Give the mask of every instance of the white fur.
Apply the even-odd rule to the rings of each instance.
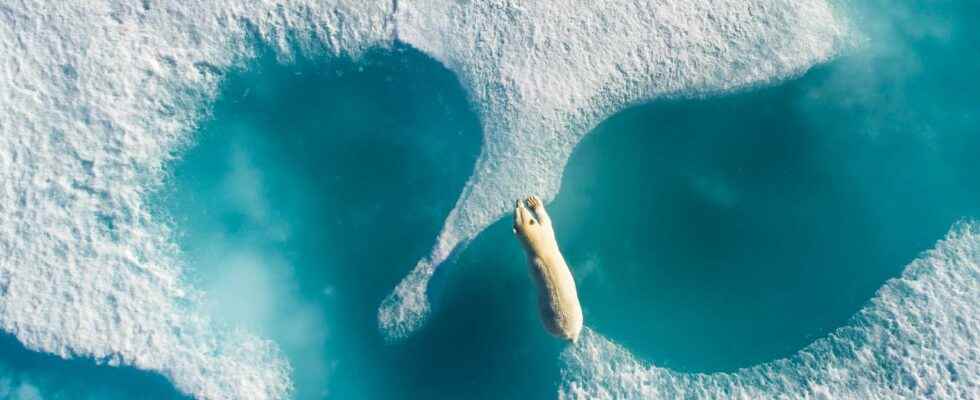
[[[527,204],[531,209],[525,207],[524,201],[518,200],[515,209],[514,231],[527,253],[531,275],[538,289],[539,308],[544,326],[552,335],[575,342],[578,338],[583,326],[583,318],[574,279],[559,249],[554,233],[552,222],[545,209],[542,201],[536,195],[526,199]]]

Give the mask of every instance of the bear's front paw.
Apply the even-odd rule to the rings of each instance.
[[[535,195],[531,195],[531,196],[526,199],[526,200],[528,204],[532,209],[536,210],[542,207],[543,203],[539,197]]]

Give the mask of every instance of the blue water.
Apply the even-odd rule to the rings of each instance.
[[[861,129],[867,116],[842,107],[848,92],[811,95],[825,87],[848,61],[844,60],[781,86],[712,100],[660,102],[635,108],[611,118],[583,141],[566,170],[561,194],[551,209],[556,221],[575,221],[558,226],[569,263],[575,266],[586,314],[591,326],[655,364],[686,372],[728,371],[787,356],[845,323],[888,278],[896,277],[921,252],[931,248],[959,218],[980,216],[980,180],[970,176],[980,169],[980,137],[966,124],[959,130],[949,121],[941,138],[913,131],[887,119],[872,132]]]
[[[625,110],[603,122],[576,149],[565,172],[561,192],[550,206],[560,242],[578,283],[587,324],[651,363],[682,371],[729,371],[789,355],[845,323],[879,288],[963,217],[980,217],[980,132],[977,29],[965,22],[980,16],[977,4],[944,2],[917,7],[923,20],[939,20],[949,31],[934,33],[913,19],[888,19],[896,25],[866,27],[880,42],[782,84],[714,98],[663,100]],[[377,330],[376,307],[415,262],[427,253],[472,170],[483,140],[479,120],[455,76],[433,59],[403,46],[371,52],[363,58],[299,59],[285,65],[264,54],[242,70],[228,72],[218,98],[190,144],[169,167],[169,183],[156,195],[157,213],[174,227],[191,282],[208,293],[209,313],[228,327],[242,327],[276,342],[291,363],[297,399],[456,398],[552,398],[560,382],[559,343],[542,330],[525,261],[505,219],[497,222],[439,269],[432,285],[433,315],[422,331],[401,344],[385,344]],[[162,377],[128,368],[98,366],[90,359],[65,360],[31,352],[9,337],[0,337],[0,368],[29,377],[32,385],[54,398],[181,398]]]
[[[0,398],[18,400],[55,399],[190,399],[175,390],[170,383],[160,375],[125,367],[99,366],[92,359],[80,358],[65,360],[56,356],[34,352],[26,349],[10,335],[2,334],[0,338]]]
[[[855,99],[854,68],[867,68],[871,58],[845,58],[781,85],[716,98],[661,101],[627,110],[607,120],[579,145],[566,170],[561,193],[552,206],[560,240],[578,279],[588,324],[656,365],[692,372],[728,371],[787,356],[845,323],[881,285],[941,237],[958,218],[979,215],[980,181],[970,177],[980,166],[975,152],[980,146],[971,115],[946,116],[945,111],[974,101],[960,82],[947,82],[931,73],[928,61],[898,86],[876,87],[873,100]],[[479,124],[452,75],[424,55],[401,47],[392,53],[378,52],[361,61],[301,62],[286,67],[265,61],[230,79],[211,119],[174,171],[175,193],[170,210],[186,233],[182,243],[199,277],[220,303],[215,312],[279,342],[296,369],[297,398],[314,398],[325,392],[340,398],[488,398],[549,397],[557,391],[560,345],[541,330],[523,257],[505,219],[491,227],[438,273],[433,284],[434,318],[419,335],[400,345],[383,344],[373,318],[375,307],[416,258],[424,255],[471,171],[480,143]],[[256,303],[242,302],[240,296],[272,291]],[[950,43],[935,49],[924,43],[923,52],[945,52]],[[937,98],[951,105],[937,108]]]

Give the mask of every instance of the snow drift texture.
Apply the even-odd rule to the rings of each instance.
[[[286,61],[298,51],[314,57],[344,53],[356,57],[362,50],[401,41],[426,52],[456,73],[484,124],[483,149],[475,169],[428,257],[422,259],[378,309],[381,332],[396,341],[422,326],[429,309],[425,294],[428,279],[449,254],[506,212],[510,200],[533,190],[548,200],[557,193],[562,170],[577,141],[604,118],[630,105],[659,97],[712,95],[790,78],[836,55],[849,35],[833,6],[821,0],[504,2],[498,1],[141,1],[34,2],[13,0],[0,5],[0,159],[0,327],[32,350],[160,372],[182,391],[199,398],[284,398],[291,392],[290,367],[274,344],[244,332],[217,328],[199,308],[199,294],[182,279],[178,250],[166,223],[153,218],[146,198],[165,179],[162,168],[180,148],[191,144],[195,124],[205,115],[223,75],[253,59],[258,43],[271,47]],[[678,375],[637,361],[625,350],[593,332],[564,355],[568,364],[562,397],[734,396],[867,398],[877,396],[978,397],[978,289],[978,227],[964,222],[929,254],[911,265],[901,279],[889,283],[851,325],[801,351],[797,356],[732,374]]]

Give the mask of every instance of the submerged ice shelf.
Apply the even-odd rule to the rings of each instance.
[[[273,46],[284,62],[298,52],[312,56],[361,53],[367,48],[402,42],[430,55],[456,73],[483,123],[484,143],[476,168],[428,255],[379,308],[379,326],[392,340],[406,337],[421,326],[428,312],[427,283],[436,267],[456,248],[470,240],[505,212],[509,200],[533,189],[547,199],[556,196],[563,167],[578,140],[603,119],[629,105],[656,98],[714,95],[791,78],[837,55],[848,39],[845,18],[826,1],[659,2],[635,1],[615,4],[581,1],[568,4],[400,0],[396,3],[351,1],[246,4],[238,1],[100,2],[82,5],[25,1],[0,6],[0,47],[6,56],[0,63],[0,294],[0,326],[28,348],[65,357],[84,357],[161,373],[180,390],[198,398],[285,398],[293,386],[289,363],[275,344],[242,332],[220,332],[199,305],[199,294],[185,279],[169,227],[152,214],[146,199],[164,180],[163,165],[194,140],[191,133],[207,112],[223,76],[255,56],[256,41]],[[905,330],[905,322],[920,315],[951,319],[950,326],[976,328],[976,234],[969,223],[953,231],[931,256],[908,270],[926,278],[888,286],[860,318],[855,333],[886,331],[887,351],[911,352],[916,340],[941,343],[925,354],[928,367],[942,364],[956,348],[976,348],[978,338],[964,329],[930,330],[920,324]],[[663,381],[690,383],[699,379],[652,372],[595,335],[572,361],[567,394],[661,393],[648,390]],[[822,372],[805,376],[817,380],[852,376],[865,386],[833,386],[816,381],[741,392],[774,394],[765,390],[804,390],[853,398],[868,393],[909,394],[889,384],[907,376],[869,377],[851,369],[894,365],[874,354],[856,353],[860,362],[835,364],[819,344],[800,354]],[[976,395],[977,359],[952,358],[946,373],[927,368],[924,378],[948,379],[937,396]],[[735,374],[712,378],[708,388],[683,392],[711,397],[714,389],[747,388],[763,378],[788,379],[785,375]],[[622,360],[623,374],[614,377],[589,375],[610,360]],[[942,300],[919,303],[908,312],[878,305],[932,297]],[[920,283],[937,292],[906,290]],[[831,338],[828,345],[854,343]],[[952,303],[951,313],[937,312]]]

